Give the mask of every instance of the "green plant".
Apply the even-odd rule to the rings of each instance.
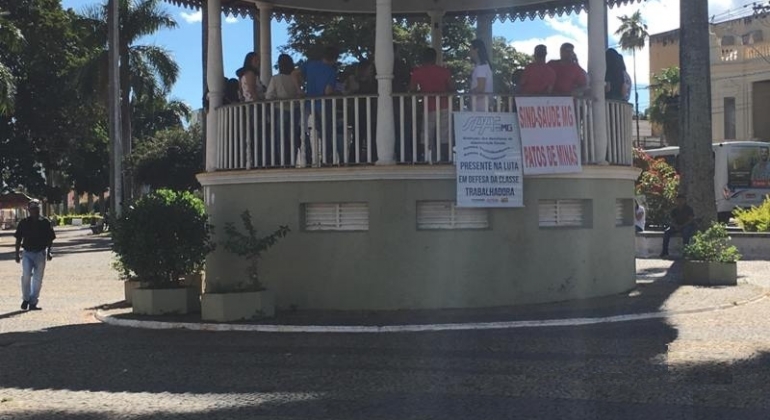
[[[679,188],[680,178],[673,167],[662,158],[654,159],[639,149],[634,149],[634,165],[642,170],[635,186],[635,192],[637,196],[645,196],[646,218],[648,225],[663,226],[668,220],[670,210],[674,207],[677,194]]]
[[[730,244],[730,238],[727,233],[726,225],[714,222],[707,230],[697,232],[691,239],[690,243],[684,247],[684,258],[691,260],[727,263],[733,263],[739,260],[741,256],[735,246]]]
[[[113,249],[123,270],[122,275],[130,273],[153,288],[165,288],[178,286],[180,277],[199,272],[203,267],[206,255],[214,249],[214,245],[210,238],[212,229],[202,201],[190,193],[162,189],[144,196],[113,222],[112,227]]]
[[[56,215],[51,217],[52,223],[55,220],[57,226],[72,225],[72,219],[81,219],[83,225],[89,225],[93,222],[96,223],[100,222],[104,218],[100,215],[94,214],[78,214],[74,215]]]
[[[679,128],[679,99],[680,69],[677,67],[670,67],[662,70],[659,74],[652,75],[652,99],[649,111],[651,122],[660,126],[663,130],[666,142],[670,146],[674,146],[679,144],[680,129]]]
[[[736,208],[733,212],[733,214],[736,218],[740,227],[745,231],[750,232],[770,232],[770,196],[767,196],[760,206],[753,206],[748,209],[742,209]]]
[[[241,290],[260,291],[265,289],[259,280],[258,271],[258,265],[259,259],[262,253],[278,242],[279,239],[285,237],[290,231],[289,226],[280,226],[276,231],[269,235],[261,237],[252,222],[251,213],[247,210],[241,214],[241,221],[246,232],[245,234],[239,231],[232,222],[226,223],[224,229],[227,238],[222,244],[225,249],[239,256],[243,257],[247,260],[248,264],[246,271],[247,277],[246,281],[238,283],[237,289]]]

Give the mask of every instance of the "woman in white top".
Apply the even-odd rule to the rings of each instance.
[[[476,39],[471,42],[470,47],[470,54],[475,66],[471,76],[471,86],[470,93],[485,94],[487,95],[474,97],[473,111],[486,111],[491,101],[489,94],[493,93],[493,73],[490,65],[488,53],[485,45],[483,41]]]
[[[259,100],[264,99],[264,88],[259,79],[259,55],[254,52],[249,52],[245,57],[243,67],[236,71],[239,83],[239,95],[242,102],[253,102]]]
[[[270,81],[267,89],[266,100],[285,99],[299,99],[302,95],[301,90],[297,83],[295,78],[290,75],[294,72],[295,65],[292,58],[286,54],[281,54],[278,58],[278,65],[279,73],[273,76]]]
[[[275,128],[275,135],[272,144],[276,151],[275,155],[277,160],[276,165],[285,166],[295,165],[296,161],[292,162],[292,151],[300,148],[301,119],[298,100],[291,103],[284,103],[283,107],[278,103],[273,103],[274,115],[273,123]],[[295,65],[292,58],[286,54],[281,54],[278,58],[278,65],[279,73],[272,77],[267,88],[266,100],[283,100],[298,99],[302,97],[302,92],[296,80],[292,75]],[[294,142],[291,138],[292,124],[294,128]]]

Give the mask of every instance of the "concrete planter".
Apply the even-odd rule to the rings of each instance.
[[[188,288],[158,289],[148,289],[138,288],[133,290],[132,304],[133,314],[150,315],[177,314],[184,314],[188,313],[188,294],[190,293]]]
[[[710,285],[729,286],[733,286],[737,285],[737,263],[722,263],[714,262],[685,260],[683,266],[683,283],[690,285],[702,285],[706,286]]]
[[[133,291],[138,288],[142,287],[142,283],[138,280],[134,279],[124,280],[124,299],[127,304],[132,304]]]
[[[214,293],[206,293],[201,296],[201,319],[208,321],[226,322],[239,320],[250,319],[257,317],[273,317],[275,313],[275,300],[273,292],[266,290],[256,292]]]

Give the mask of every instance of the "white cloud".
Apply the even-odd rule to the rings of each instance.
[[[202,22],[202,13],[199,9],[198,11],[190,13],[186,12],[181,12],[180,14],[183,20],[190,24]]]
[[[225,18],[225,22],[229,24],[233,24],[238,22],[238,18],[234,16],[228,16]]]

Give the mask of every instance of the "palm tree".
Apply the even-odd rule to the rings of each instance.
[[[125,156],[129,155],[132,147],[131,108],[132,97],[144,95],[153,95],[159,92],[168,92],[178,78],[180,68],[166,49],[152,45],[135,45],[138,39],[151,35],[162,29],[176,28],[177,24],[171,15],[162,9],[159,0],[119,0],[120,14],[119,26],[121,105],[122,135]],[[108,64],[107,38],[108,34],[108,8],[107,3],[86,9],[83,15],[83,22],[91,29],[94,45],[103,46],[83,70],[81,76],[82,86],[87,93],[98,95],[102,101],[107,102]]]
[[[16,92],[15,78],[10,69],[6,64],[2,62],[2,55],[0,55],[0,115],[6,115],[13,112],[15,92]],[[0,10],[0,45],[4,46],[5,51],[12,54],[17,53],[23,40],[21,32],[8,20],[5,17],[7,13]]]
[[[139,95],[134,95],[131,102],[133,121],[133,137],[137,142],[141,142],[152,136],[157,132],[172,128],[183,128],[184,122],[190,118],[192,111],[190,107],[182,101],[167,99],[168,92],[160,92],[149,94],[144,93]]]
[[[637,140],[638,144],[640,140],[639,129],[639,99],[636,75],[636,51],[644,48],[646,40],[649,36],[647,29],[647,25],[642,21],[641,12],[638,10],[630,16],[625,15],[620,17],[621,25],[615,34],[620,36],[620,45],[622,50],[632,50],[634,71],[633,72],[633,78],[635,98],[635,105]]]
[[[682,168],[682,185],[696,217],[707,223],[716,219],[715,193],[713,188],[714,164],[712,145],[710,46],[708,0],[688,0],[680,2],[680,52],[681,77],[680,96],[680,127],[682,132],[680,148],[680,160]]]

